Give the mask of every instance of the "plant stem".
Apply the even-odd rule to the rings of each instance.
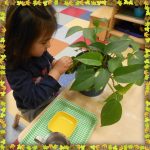
[[[103,67],[105,68],[107,65],[106,64],[107,60],[107,56],[109,55],[104,55]]]
[[[115,84],[114,81],[112,77],[110,77],[112,81],[113,85],[114,88]]]
[[[111,85],[108,83],[109,86],[113,92],[114,93],[115,92]]]

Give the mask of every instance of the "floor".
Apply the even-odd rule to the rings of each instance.
[[[50,53],[57,59],[58,59],[63,56],[73,56],[77,55],[78,51],[77,53],[74,48],[70,48],[69,46],[70,44],[83,39],[81,32],[76,33],[73,35],[67,38],[65,38],[65,36],[69,28],[73,26],[78,25],[84,27],[84,28],[89,26],[89,20],[90,14],[98,8],[100,7],[96,6],[87,6],[73,7],[59,6],[55,6],[55,8],[57,12],[58,30],[57,31],[53,36],[52,40],[51,41],[51,47],[49,50]],[[28,123],[23,120],[20,121],[20,126],[16,130],[12,128],[13,121],[14,119],[14,115],[16,110],[14,109],[15,105],[12,101],[10,97],[12,96],[12,91],[7,82],[7,93],[6,97],[7,103],[7,114],[6,118],[7,126],[6,132],[7,130],[6,139],[8,144],[9,144],[15,141],[15,140],[19,134],[28,124]],[[59,81],[60,84],[64,87],[66,87],[74,78],[74,74],[70,74],[72,75],[62,75],[62,76]],[[7,97],[9,97],[9,101],[8,99]]]

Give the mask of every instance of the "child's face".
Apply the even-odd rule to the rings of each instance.
[[[38,57],[42,56],[42,54],[46,51],[49,46],[50,48],[50,37],[44,38],[46,37],[42,38],[44,37],[41,37],[37,39],[33,44],[31,48],[30,55],[31,56]]]

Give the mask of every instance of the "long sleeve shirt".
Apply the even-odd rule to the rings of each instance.
[[[56,94],[61,86],[52,76],[48,75],[49,70],[50,72],[52,62],[54,59],[47,51],[40,57],[32,57],[29,62],[25,65],[19,68],[15,69],[8,69],[6,64],[6,76],[9,83],[13,91],[13,95],[16,101],[17,106],[18,108],[27,109],[34,109],[36,108],[44,102],[48,100]]]

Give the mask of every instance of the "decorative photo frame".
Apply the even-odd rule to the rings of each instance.
[[[97,149],[103,150],[107,149],[112,150],[125,150],[130,149],[149,150],[150,148],[150,1],[148,0],[76,0],[78,1],[72,0],[63,0],[65,1],[59,0],[42,0],[44,1],[38,0],[33,0],[33,3],[30,2],[30,0],[23,1],[17,0],[18,1],[12,0],[11,1],[5,0],[1,0],[0,3],[0,148],[1,150],[10,149],[24,150],[25,149],[29,150],[32,149],[34,150],[39,149],[58,149],[58,148],[63,150],[72,149],[82,149],[82,150],[86,149],[99,150]],[[145,144],[143,145],[132,144],[118,145],[104,144],[106,143],[99,145],[82,145],[62,146],[62,144],[59,148],[57,145],[41,146],[33,145],[35,146],[17,144],[19,145],[12,144],[8,145],[6,139],[5,140],[6,131],[6,127],[7,125],[5,120],[6,114],[6,102],[4,98],[6,94],[5,73],[5,65],[4,60],[5,62],[6,57],[4,53],[5,49],[5,40],[4,36],[6,31],[5,26],[6,8],[8,5],[29,6],[31,5],[36,6],[40,6],[42,5],[47,6],[52,4],[55,5],[75,6],[86,5],[96,6],[95,5],[101,6],[104,5],[116,5],[120,6],[125,5],[144,5],[144,8],[146,12],[145,17],[145,29],[144,27],[145,33],[144,32],[145,42],[145,46],[144,59],[145,57],[144,66],[144,71],[145,89],[145,93],[143,93],[145,97],[145,105],[144,122],[143,122],[145,127],[143,133],[144,131]]]

